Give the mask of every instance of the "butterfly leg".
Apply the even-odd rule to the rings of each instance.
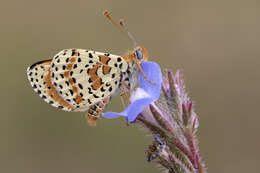
[[[88,123],[92,126],[96,126],[96,122],[97,120],[100,116],[108,103],[109,103],[110,97],[106,97],[106,98],[99,102],[91,106],[90,107],[85,115],[85,117],[88,121]]]
[[[142,68],[139,61],[137,61],[137,65],[143,76],[150,84],[155,85],[157,84],[148,79],[143,70],[142,69]]]
[[[130,104],[130,100],[127,93],[127,89],[131,89],[130,88],[129,86],[124,83],[126,82],[122,82],[121,84],[123,91],[123,93],[119,96],[121,97],[121,101],[124,107],[125,107],[124,98],[123,100],[123,95],[125,95],[126,99],[128,104]],[[129,126],[129,124],[127,121],[126,126]]]
[[[122,103],[124,110],[126,106],[124,100],[124,99],[122,94],[120,94],[121,103]]]
[[[122,90],[123,90],[123,94],[126,98],[127,102],[127,104],[130,104],[130,100],[128,95],[127,92],[127,87],[129,90],[129,87],[124,83],[126,82],[121,82]]]

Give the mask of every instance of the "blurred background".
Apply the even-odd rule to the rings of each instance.
[[[0,172],[10,173],[19,172],[30,173],[61,172],[65,173],[76,172],[99,173],[104,172],[123,173],[143,172],[156,173],[160,171],[153,164],[146,162],[144,152],[151,139],[146,132],[135,126],[127,127],[122,119],[111,120],[103,119],[99,121],[97,127],[90,127],[83,117],[84,113],[71,113],[56,109],[45,103],[32,89],[27,79],[26,68],[37,61],[52,57],[61,50],[67,48],[82,48],[111,53],[120,55],[133,47],[110,22],[101,14],[106,9],[110,10],[115,19],[123,18],[127,20],[128,28],[136,38],[139,44],[144,46],[150,51],[150,60],[158,62],[163,69],[168,68],[174,72],[178,69],[182,69],[189,94],[196,104],[196,111],[199,116],[200,124],[199,130],[200,152],[208,168],[208,172],[213,173],[225,172],[230,173],[257,172],[260,162],[260,124],[259,106],[260,100],[260,72],[259,67],[260,63],[259,12],[259,3],[254,0],[167,0],[163,1],[147,0],[100,0],[96,1],[84,0],[65,1],[51,0],[40,1],[28,0],[1,0],[0,5],[1,71],[0,161]],[[107,110],[118,110],[120,100],[116,97]]]

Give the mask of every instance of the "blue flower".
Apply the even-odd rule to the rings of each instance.
[[[131,123],[134,122],[139,113],[141,113],[145,107],[146,107],[151,103],[155,101],[159,98],[161,89],[162,77],[161,71],[159,65],[153,62],[145,62],[141,63],[142,70],[143,70],[148,79],[157,84],[153,85],[148,82],[143,76],[141,72],[140,71],[139,80],[139,87],[132,93],[131,94],[130,98],[131,104],[128,105],[123,112],[118,113],[114,112],[107,112],[103,114],[103,117],[108,118],[116,118],[120,116],[124,116],[126,121]]]

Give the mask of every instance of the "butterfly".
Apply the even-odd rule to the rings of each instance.
[[[85,116],[90,125],[95,125],[97,120],[100,116],[112,97],[122,90],[127,98],[127,93],[136,86],[140,70],[145,77],[145,76],[140,65],[143,61],[147,61],[148,57],[148,52],[143,46],[138,46],[132,51],[128,51],[125,55],[121,56],[89,50],[81,49],[66,49],[61,51],[51,59],[36,62],[27,69],[27,75],[31,85],[35,92],[45,101],[51,105],[66,111],[79,112],[86,112]],[[119,29],[124,33],[127,34],[130,39],[133,40],[133,38],[129,32],[123,26],[123,30]],[[105,14],[108,19],[119,28],[106,10]],[[124,24],[121,20],[120,25],[124,26]],[[145,79],[152,83],[149,79]]]

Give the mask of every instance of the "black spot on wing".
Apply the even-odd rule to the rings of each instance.
[[[78,84],[78,85],[80,89],[83,89],[83,87],[81,83]]]
[[[76,52],[74,51],[76,50],[72,50],[72,52],[71,56],[74,56]]]
[[[117,62],[121,62],[122,60],[122,58],[118,57],[117,60]]]
[[[88,80],[89,83],[92,83],[93,82],[90,77]]]
[[[93,94],[92,90],[89,86],[88,88],[88,92],[89,94]]]
[[[95,94],[92,95],[96,98],[98,98],[100,97]]]
[[[113,79],[115,77],[115,73],[113,73],[112,76]]]
[[[101,92],[105,92],[105,90],[102,86],[101,88]]]

